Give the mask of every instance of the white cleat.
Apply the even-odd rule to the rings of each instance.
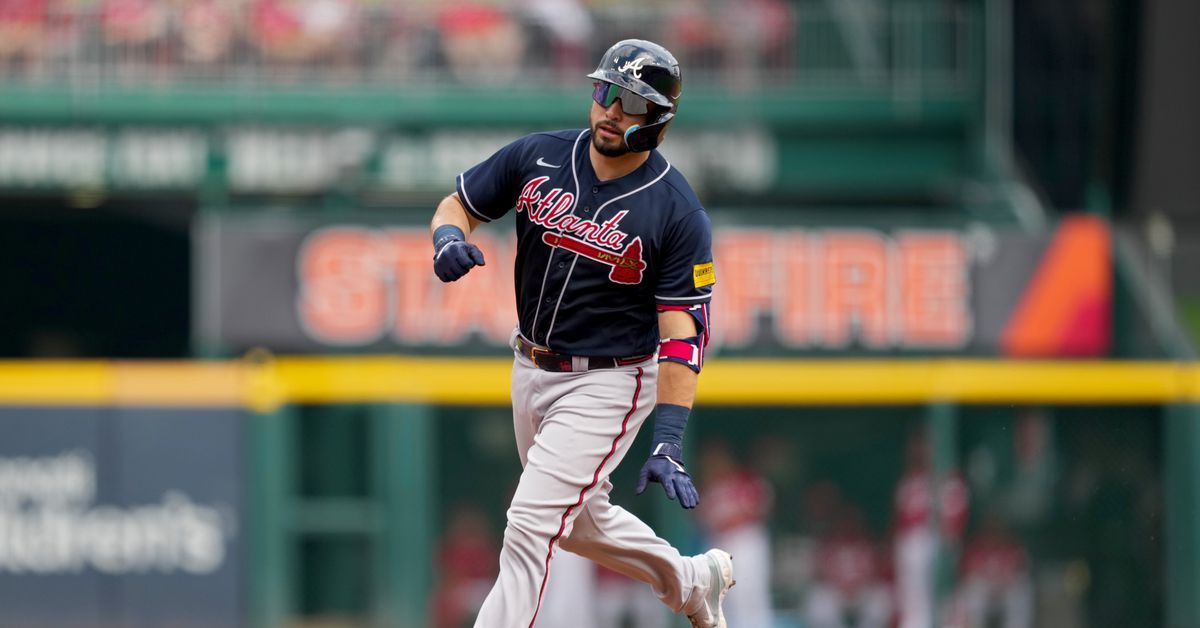
[[[712,549],[705,553],[710,567],[710,589],[704,601],[704,605],[697,613],[687,616],[693,628],[728,628],[722,609],[723,602],[728,592],[736,583],[733,577],[732,555],[720,549]]]

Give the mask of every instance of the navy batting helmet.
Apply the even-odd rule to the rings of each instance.
[[[634,99],[622,100],[622,109],[628,113],[645,113],[652,109],[645,125],[633,125],[625,132],[625,142],[629,150],[636,152],[651,150],[659,144],[665,130],[677,111],[682,88],[681,72],[678,62],[670,52],[660,45],[641,39],[628,39],[616,43],[603,55],[596,69],[588,77],[610,85],[605,101],[600,101],[603,106],[611,105],[625,90],[657,106],[648,108],[635,104]]]

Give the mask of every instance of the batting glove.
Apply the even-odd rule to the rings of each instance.
[[[485,261],[482,251],[475,245],[459,239],[445,238],[436,251],[434,258],[434,272],[442,282],[456,281],[476,266],[485,266]]]
[[[660,443],[654,448],[654,452],[642,467],[636,491],[638,495],[643,493],[649,482],[661,483],[669,499],[678,501],[685,510],[695,508],[699,502],[699,494],[690,476],[682,463],[682,448],[678,445],[667,443]]]

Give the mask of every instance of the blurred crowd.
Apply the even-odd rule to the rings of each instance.
[[[633,36],[653,39],[673,50],[690,71],[785,68],[790,61],[796,8],[790,0],[653,0],[649,2],[584,0],[417,0],[398,2],[382,0],[0,0],[0,78],[49,79],[100,73],[100,77],[142,81],[174,79],[385,81],[411,78],[498,83],[529,74],[547,79],[589,70],[600,53],[615,40]]]

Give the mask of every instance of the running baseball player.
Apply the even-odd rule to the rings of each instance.
[[[523,470],[508,513],[498,577],[475,622],[477,628],[531,628],[536,624],[554,552],[560,547],[645,583],[673,612],[686,614],[694,627],[726,627],[721,604],[734,583],[731,556],[717,548],[697,556],[683,556],[634,515],[610,502],[610,475],[624,458],[644,421],[655,408],[653,447],[639,475],[638,494],[654,481],[685,508],[694,508],[700,498],[682,461],[682,441],[709,335],[708,307],[714,282],[710,221],[684,177],[655,150],[677,112],[682,86],[679,64],[665,48],[645,40],[624,40],[610,47],[589,77],[594,81],[588,129],[533,134],[519,139],[457,177],[455,192],[440,202],[432,221],[435,273],[443,282],[455,281],[486,260],[467,238],[474,228],[515,210],[517,246],[515,277],[519,327],[513,333],[512,397],[515,435]]]

